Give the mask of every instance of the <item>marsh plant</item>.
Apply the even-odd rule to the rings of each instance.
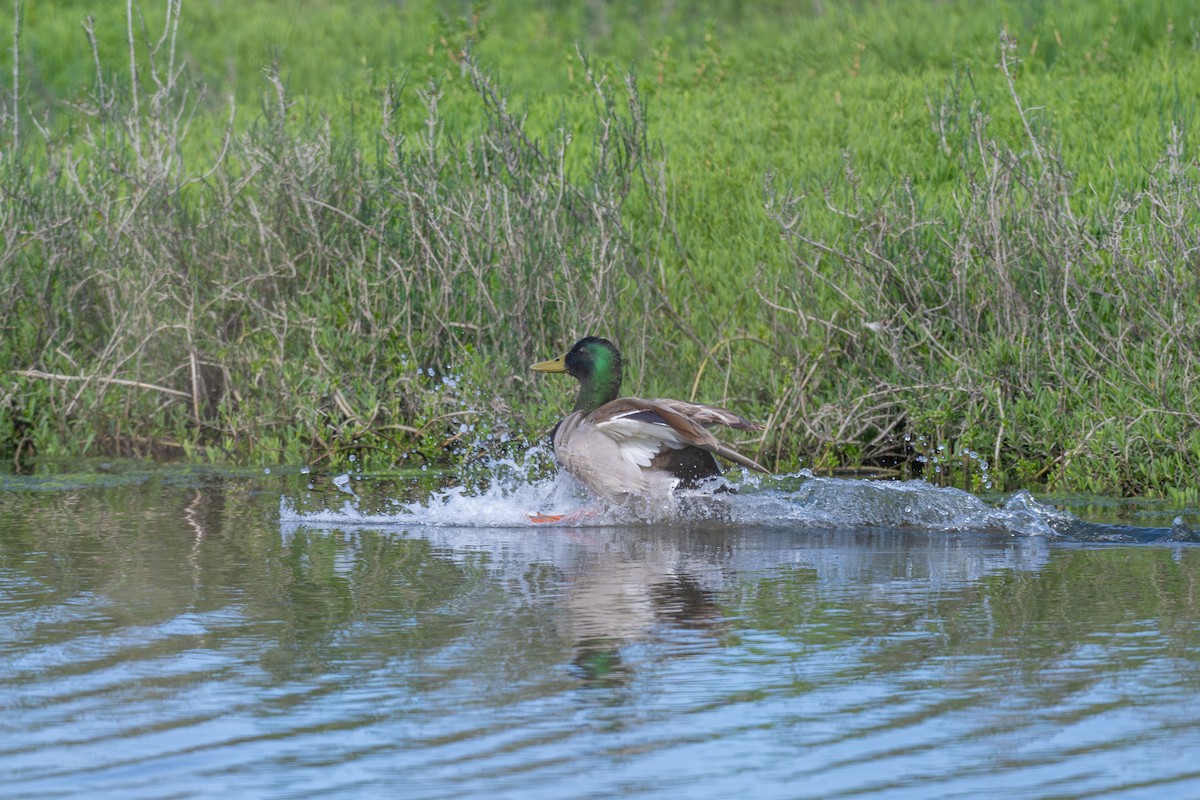
[[[549,139],[535,141],[492,79],[467,57],[461,65],[473,88],[479,124],[469,135],[451,135],[441,121],[441,87],[390,82],[378,97],[380,124],[372,136],[334,133],[332,120],[301,110],[276,70],[266,73],[261,117],[240,132],[232,102],[221,127],[200,110],[211,102],[175,60],[180,5],[175,1],[159,38],[145,40],[137,8],[130,3],[127,74],[107,72],[91,35],[96,71],[94,89],[71,107],[69,131],[49,130],[21,113],[15,86],[4,119],[13,147],[1,166],[3,251],[0,360],[7,370],[2,404],[9,456],[90,451],[311,461],[347,450],[422,447],[437,449],[454,438],[464,414],[507,423],[509,398],[530,398],[508,380],[508,364],[528,362],[582,330],[615,330],[632,340],[654,315],[661,289],[654,265],[665,222],[632,231],[621,212],[632,192],[665,209],[660,158],[648,144],[642,106],[632,79],[617,88],[579,59],[594,96],[591,136],[580,142],[566,120]],[[401,105],[415,100],[425,109],[422,128],[405,129]]]
[[[1165,127],[1160,156],[1139,182],[1098,192],[1076,180],[1045,109],[1029,108],[1022,96],[1019,50],[1006,32],[994,46],[1001,95],[979,93],[968,70],[929,92],[924,169],[939,180],[864,178],[856,152],[846,152],[837,177],[769,171],[753,231],[729,232],[743,212],[728,186],[730,148],[687,154],[688,173],[673,172],[652,132],[637,80],[574,52],[568,73],[578,91],[556,121],[531,121],[471,52],[488,28],[475,16],[429,49],[445,66],[440,79],[409,74],[359,87],[335,114],[290,91],[283,70],[266,69],[258,110],[209,94],[179,53],[180,2],[172,0],[154,31],[129,0],[121,56],[110,56],[90,19],[84,25],[94,75],[87,91],[47,113],[22,91],[20,4],[17,0],[10,83],[0,104],[0,332],[0,451],[19,465],[34,455],[127,454],[317,464],[355,454],[364,467],[471,460],[488,447],[518,448],[548,431],[567,400],[525,370],[589,332],[613,337],[630,359],[628,391],[668,393],[745,409],[766,427],[742,449],[772,468],[863,468],[967,486],[1194,494],[1200,461],[1200,270],[1197,259],[1200,188],[1185,112]],[[704,24],[703,68],[675,67],[681,50],[663,42],[651,86],[729,93],[739,50]],[[681,230],[681,221],[706,220],[712,230]],[[672,132],[688,120],[653,119]]]
[[[825,443],[837,461],[836,448],[853,449],[860,460],[918,464],[941,452],[991,460],[991,470],[1012,484],[1127,492],[1168,492],[1200,467],[1200,237],[1200,185],[1196,162],[1186,156],[1185,131],[1172,125],[1163,155],[1150,171],[1145,186],[1080,212],[1077,187],[1048,133],[1023,106],[1014,77],[1014,42],[1002,33],[998,67],[1006,81],[1027,138],[1012,145],[990,135],[988,113],[951,85],[931,114],[945,153],[961,176],[951,203],[938,206],[909,179],[873,196],[865,191],[848,155],[841,182],[804,190],[766,181],[766,209],[788,243],[794,271],[771,277],[759,298],[770,311],[774,342],[791,344],[786,354],[797,378],[777,399],[773,417],[800,438]],[[942,450],[912,446],[915,436]],[[970,487],[970,465],[957,474]]]

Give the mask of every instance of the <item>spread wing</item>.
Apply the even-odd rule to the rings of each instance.
[[[617,442],[622,456],[641,467],[650,466],[651,461],[665,448],[676,449],[694,447],[722,457],[745,467],[765,473],[765,468],[719,441],[707,428],[714,426],[753,430],[759,427],[726,409],[673,400],[630,398],[620,398],[602,406],[587,416],[586,421]]]
[[[705,427],[723,426],[743,430],[761,430],[761,426],[754,423],[726,409],[701,404],[669,399],[656,399],[639,401],[660,408],[667,409]]]

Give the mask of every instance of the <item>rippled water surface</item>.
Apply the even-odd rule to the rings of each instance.
[[[565,479],[415,496],[399,482],[281,471],[249,474],[107,469],[104,473],[0,479],[0,793],[7,797],[183,798],[216,796],[261,797],[763,798],[1200,797],[1200,547],[1194,543],[1195,510],[1077,498],[1057,505],[1024,495],[985,498],[919,483],[875,483],[796,476],[763,480],[719,501],[689,498],[647,521],[593,512]],[[565,524],[531,524],[528,512],[575,513]]]

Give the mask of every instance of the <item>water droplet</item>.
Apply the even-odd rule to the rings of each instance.
[[[350,484],[350,477],[346,474],[342,474],[332,478],[333,484],[341,491],[353,495],[353,491],[349,488]]]
[[[264,470],[264,474],[269,474],[271,473],[271,469],[269,468],[265,468]]]
[[[989,462],[985,460],[984,460],[980,462],[980,466],[982,470],[987,470],[989,466]]]
[[[351,463],[356,461],[356,455],[354,454],[350,454],[348,459]]]
[[[308,474],[311,472],[311,468],[308,466],[303,466],[300,470],[301,474]]]

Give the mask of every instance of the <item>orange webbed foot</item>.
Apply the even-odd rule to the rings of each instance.
[[[574,512],[563,515],[537,513],[528,515],[529,520],[534,523],[555,523],[559,522],[568,523],[572,523],[596,515],[601,509],[586,509],[586,510]]]

